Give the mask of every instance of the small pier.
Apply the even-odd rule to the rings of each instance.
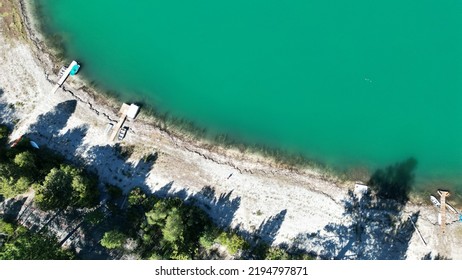
[[[446,197],[448,197],[450,195],[448,191],[442,190],[438,190],[438,194],[440,195],[440,205],[441,203],[440,209],[441,225],[440,223],[441,229],[441,233],[444,234],[445,234],[446,230]]]
[[[109,137],[109,141],[114,141],[116,140],[119,133],[124,124],[127,119],[135,119],[135,118],[139,111],[139,107],[137,105],[133,104],[129,105],[125,103],[123,103],[121,108],[119,111],[119,116],[120,114],[119,120],[116,125],[112,127],[112,132]]]
[[[72,61],[68,67],[67,68],[63,67],[61,69],[58,75],[59,77],[59,79],[57,83],[53,88],[51,92],[53,94],[57,91],[59,87],[61,87],[69,75],[73,75],[77,72],[80,67],[80,66],[76,61]]]

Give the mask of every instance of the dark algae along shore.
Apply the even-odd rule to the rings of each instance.
[[[189,120],[213,133],[225,133],[246,142],[263,144],[302,154],[340,168],[367,166],[372,170],[413,157],[417,160],[417,178],[430,184],[444,183],[461,189],[462,153],[462,28],[462,2],[453,0],[369,1],[309,0],[278,1],[274,0],[192,1],[138,1],[106,0],[96,1],[40,0],[41,12],[47,17],[46,26],[49,31],[62,37],[67,56],[80,60],[83,66],[81,74],[108,90],[118,92],[123,99],[141,100],[175,116]]]

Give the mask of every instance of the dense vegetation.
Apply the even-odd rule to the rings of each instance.
[[[16,226],[10,223],[0,220],[0,260],[43,260],[47,259],[64,260],[73,259],[74,255],[71,251],[62,249],[59,245],[55,237],[47,233],[34,233],[21,226]]]
[[[206,258],[213,250],[213,244],[219,244],[225,246],[230,254],[236,254],[248,248],[248,243],[235,233],[226,233],[216,227],[204,211],[192,205],[186,204],[178,198],[166,198],[162,199],[147,194],[139,188],[132,189],[126,199],[128,204],[126,208],[119,208],[120,201],[124,199],[114,186],[108,186],[109,199],[108,206],[117,222],[111,222],[100,243],[108,249],[113,249],[129,253],[134,253],[144,259],[197,259]],[[226,235],[225,239],[220,235]]]
[[[35,149],[25,137],[8,149],[7,140],[9,132],[7,127],[0,125],[0,195],[8,199],[24,193],[31,189],[35,191],[35,203],[42,211],[88,208],[84,221],[88,228],[103,230],[99,243],[112,257],[127,254],[144,259],[194,259],[223,258],[217,252],[220,247],[226,249],[228,255],[237,256],[248,256],[259,259],[288,259],[293,257],[283,250],[260,243],[252,245],[236,232],[222,230],[215,226],[203,210],[191,204],[187,204],[177,198],[160,198],[146,193],[140,188],[134,188],[125,196],[117,186],[106,186],[107,199],[101,207],[97,207],[100,200],[96,176],[67,162],[62,158],[43,147]],[[20,226],[0,220],[0,259],[71,259],[76,256],[71,251],[62,249],[54,236],[44,231],[34,232]]]
[[[35,201],[42,210],[65,209],[69,206],[80,208],[95,206],[98,202],[97,180],[95,176],[87,173],[84,170],[68,164],[61,158],[45,148],[37,149],[33,147],[28,139],[24,137],[14,144],[14,148],[8,149],[6,144],[8,135],[8,128],[0,125],[0,195],[6,198],[10,198],[27,192],[32,186],[36,192]]]

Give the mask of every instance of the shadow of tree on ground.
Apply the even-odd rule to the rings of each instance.
[[[414,232],[411,219],[416,222],[419,216],[417,212],[408,217],[403,216],[402,209],[406,202],[414,179],[413,171],[417,162],[412,159],[405,161],[375,172],[369,182],[377,194],[376,198],[369,195],[358,196],[351,191],[344,200],[344,221],[340,224],[330,223],[318,232],[299,234],[292,244],[284,244],[280,245],[292,252],[315,252],[325,259],[404,259],[411,238]],[[211,216],[216,224],[223,228],[230,228],[241,203],[241,198],[233,195],[233,190],[227,193],[217,194],[212,186],[204,186],[198,193],[191,193],[183,188],[179,191],[174,190],[172,181],[153,193],[147,183],[157,159],[157,154],[144,161],[132,162],[120,156],[113,145],[91,146],[85,152],[85,156],[80,161],[85,168],[98,174],[105,182],[119,186],[126,193],[134,187],[139,187],[158,197],[179,197],[184,201],[200,207]],[[63,155],[74,161],[82,144],[88,128],[84,126],[75,128],[62,134],[62,129],[66,127],[68,120],[75,110],[77,101],[72,100],[60,103],[52,111],[40,116],[35,124],[30,127],[30,137],[51,149],[67,145]],[[72,238],[72,234],[80,232],[80,236],[70,243],[79,250],[79,256],[94,259],[102,259],[114,257],[98,243],[109,224],[102,222],[94,223],[84,218],[70,220],[65,238]],[[273,216],[267,218],[253,231],[245,229],[242,225],[234,225],[240,234],[256,244],[262,241],[272,245],[287,214],[287,210],[283,210]],[[112,221],[117,221],[117,211],[111,209],[113,217]],[[54,224],[48,219],[47,225]],[[103,213],[108,213],[102,205]]]
[[[77,104],[77,100],[69,100],[60,103],[53,108],[53,110],[39,116],[38,117],[36,122],[29,127],[29,131],[26,136],[48,149],[56,151],[62,151],[60,154],[70,161],[82,163],[82,159],[78,149],[82,146],[83,140],[88,130],[88,126],[86,125],[72,128],[63,133],[61,132],[67,125],[69,119],[75,111]]]
[[[237,232],[247,240],[251,246],[257,246],[263,242],[269,245],[272,245],[281,227],[288,210],[283,210],[275,215],[263,220],[259,227],[254,230],[245,228],[242,224],[233,225],[235,215],[241,204],[241,199],[238,195],[233,197],[233,191],[225,193],[217,194],[214,188],[209,185],[202,188],[199,192],[192,194],[188,194],[186,190],[182,189],[178,191],[173,190],[173,181],[153,193],[156,197],[177,197],[190,204],[199,207],[209,214],[214,223],[221,228],[226,229],[232,229]]]
[[[11,130],[14,126],[14,123],[15,107],[13,104],[9,104],[4,102],[0,102],[0,123],[5,125],[9,127]],[[4,93],[4,90],[0,88],[0,100]]]
[[[340,224],[336,223],[331,223],[325,226],[322,230],[312,233],[299,234],[292,245],[287,245],[292,251],[303,250],[314,253],[325,259],[399,260],[405,259],[409,243],[415,231],[411,221],[417,222],[419,211],[406,217],[402,210],[407,201],[408,192],[411,188],[414,176],[414,169],[417,162],[413,159],[405,161],[375,172],[370,181],[375,184],[376,195],[366,194],[357,194],[352,191],[348,191],[348,196],[343,200],[344,208],[344,222]],[[387,187],[389,187],[398,192],[399,199],[388,199],[395,196]]]
[[[2,216],[4,220],[8,222],[12,222],[16,220],[18,217],[25,202],[27,198],[26,197],[22,197],[18,199],[12,199],[6,200],[0,203],[0,213],[2,213]]]
[[[360,196],[351,190],[343,201],[344,210],[342,223],[330,223],[317,232],[299,234],[292,244],[284,244],[280,246],[294,252],[315,253],[326,259],[405,259],[410,240],[414,233],[412,221],[417,222],[420,213],[404,214],[402,210],[408,200],[408,196],[414,182],[414,171],[418,162],[412,158],[375,171],[368,182],[374,193]],[[254,230],[250,230],[242,225],[234,224],[236,213],[241,205],[241,198],[231,191],[217,194],[213,186],[205,186],[198,192],[193,193],[182,187],[181,190],[175,190],[173,180],[158,190],[152,191],[147,182],[148,177],[151,176],[158,156],[155,152],[147,156],[147,160],[139,160],[135,162],[120,156],[115,145],[102,145],[88,148],[80,161],[85,168],[98,174],[107,182],[121,187],[125,194],[134,187],[139,187],[158,197],[177,197],[204,210],[211,216],[216,224],[222,228],[234,228],[249,241],[256,243],[263,241],[269,244],[274,242],[287,214],[287,210],[283,210],[267,218]],[[41,143],[51,148],[58,147],[74,161],[80,153],[87,130],[86,126],[77,127],[63,133],[69,119],[75,111],[76,100],[61,102],[51,111],[40,116],[35,124],[30,127],[30,137],[39,138]],[[71,244],[79,248],[81,256],[90,256],[95,259],[112,257],[98,242],[108,225],[103,223],[92,224],[86,220],[76,219],[68,233],[82,229],[82,235]],[[117,221],[117,212],[112,212],[115,217],[112,221]],[[66,145],[66,150],[61,148]]]

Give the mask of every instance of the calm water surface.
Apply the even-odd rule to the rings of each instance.
[[[214,133],[226,133],[245,141],[265,144],[304,154],[339,168],[348,168],[364,165],[374,168],[392,164],[412,156],[418,160],[418,176],[425,182],[448,182],[462,190],[462,2],[453,0],[439,1],[435,0],[383,1],[355,0],[351,1],[331,0],[240,0],[226,1],[198,0],[194,1],[44,0],[40,4],[48,18],[48,28],[64,37],[68,55],[83,62],[82,74],[107,89],[119,92],[122,98],[150,103],[160,110],[190,120]]]

